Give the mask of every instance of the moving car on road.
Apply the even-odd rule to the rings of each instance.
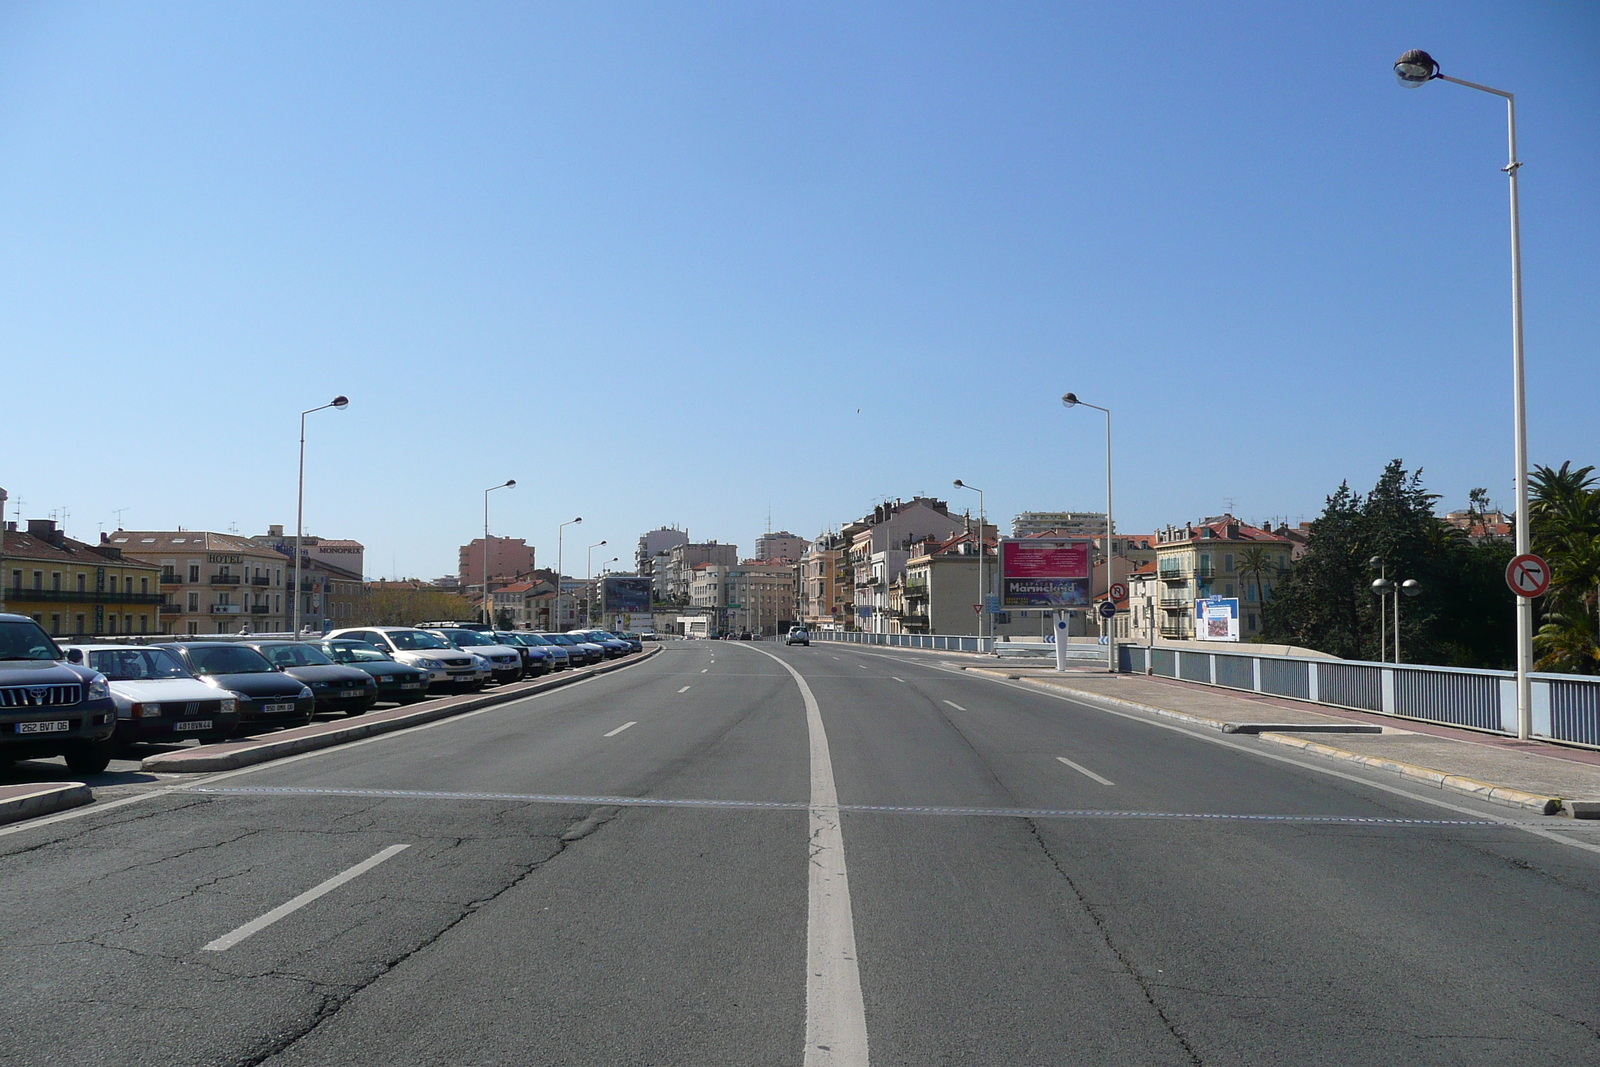
[[[238,697],[197,679],[169,650],[144,646],[96,644],[74,646],[73,651],[83,654],[85,665],[107,677],[118,720],[113,741],[119,749],[140,742],[180,742],[189,738],[212,740],[227,737],[239,725]]]
[[[377,684],[379,701],[409,704],[425,699],[430,682],[430,671],[400,663],[375,646],[359,641],[325,639],[316,643],[317,647],[336,663],[363,671],[370,675]]]
[[[236,731],[261,726],[281,727],[303,725],[310,722],[315,708],[313,691],[302,682],[280,671],[257,650],[241,643],[198,640],[166,643],[154,646],[172,651],[185,667],[207,684],[237,695],[240,720]]]
[[[338,664],[312,643],[293,641],[263,641],[246,643],[268,659],[274,666],[312,688],[317,712],[336,712],[352,715],[364,714],[378,699],[378,685],[370,674],[356,668]]]
[[[803,627],[796,626],[791,628],[786,635],[785,640],[785,645],[793,645],[797,644],[809,647],[809,632]]]
[[[0,767],[15,760],[64,756],[69,769],[82,775],[104,771],[112,756],[116,714],[107,679],[95,670],[80,665],[82,653],[64,653],[36,622],[23,615],[0,614]]]
[[[467,690],[481,685],[480,672],[473,656],[458,649],[436,634],[410,627],[378,626],[374,627],[338,629],[326,634],[324,639],[349,639],[368,643],[392,655],[398,662],[426,670],[430,673],[430,685],[444,689]]]

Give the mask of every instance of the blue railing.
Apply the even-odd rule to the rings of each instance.
[[[916,648],[941,651],[984,653],[992,651],[994,640],[990,637],[967,637],[948,635],[881,634],[853,631],[835,631],[813,630],[811,634],[812,639],[858,644]]]

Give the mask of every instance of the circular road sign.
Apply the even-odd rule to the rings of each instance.
[[[1121,582],[1114,582],[1109,589],[1109,598],[1113,601],[1119,601],[1126,600],[1128,596],[1128,588],[1126,584]]]
[[[1108,600],[1101,603],[1098,610],[1101,616],[1108,619],[1114,617],[1117,613],[1117,607],[1112,601]]]
[[[1511,560],[1506,572],[1506,582],[1515,595],[1527,598],[1539,597],[1545,593],[1550,583],[1550,569],[1547,563],[1537,555],[1523,554],[1515,557]]]

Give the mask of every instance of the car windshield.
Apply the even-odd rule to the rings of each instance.
[[[187,678],[192,677],[173,654],[163,649],[153,648],[127,648],[111,650],[91,651],[88,655],[88,666],[102,673],[111,681],[122,681],[173,678]]]
[[[261,651],[275,666],[290,667],[320,665],[333,665],[334,661],[315,646],[302,643],[264,646]]]
[[[241,645],[222,646],[199,646],[189,648],[189,655],[198,672],[204,675],[263,673],[274,671],[273,665],[254,649]]]
[[[396,648],[407,650],[446,649],[452,647],[446,640],[436,635],[417,630],[403,630],[386,633],[388,638]]]
[[[544,635],[548,641],[552,643],[564,646],[572,646],[577,644],[578,642],[569,636],[561,634]]]
[[[58,660],[63,658],[59,649],[37,624],[26,621],[0,622],[0,660]]]
[[[377,661],[390,661],[391,658],[378,649],[363,643],[330,643],[322,647],[338,663],[370,662]]]
[[[523,643],[532,646],[547,646],[553,643],[538,634],[526,633],[518,635]]]
[[[454,643],[459,648],[493,645],[498,642],[477,631],[465,630],[449,630],[444,632]]]

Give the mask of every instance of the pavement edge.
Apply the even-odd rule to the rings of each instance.
[[[91,789],[83,782],[53,782],[49,783],[30,783],[27,791],[0,798],[0,824],[20,821],[87,804],[94,799]]]

